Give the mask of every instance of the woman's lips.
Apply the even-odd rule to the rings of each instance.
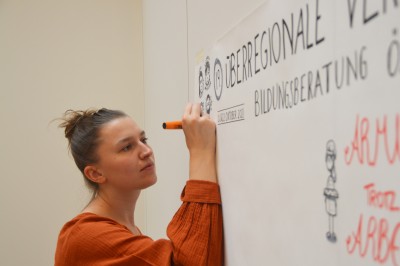
[[[154,163],[152,162],[150,162],[146,164],[141,170],[142,171],[149,170],[154,168]]]

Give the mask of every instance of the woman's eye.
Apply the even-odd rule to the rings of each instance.
[[[141,139],[142,143],[147,144],[148,138],[146,137]]]
[[[132,145],[130,144],[126,146],[121,150],[124,151],[129,151],[132,147]]]

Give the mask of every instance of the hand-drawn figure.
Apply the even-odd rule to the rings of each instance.
[[[204,79],[202,69],[200,66],[199,73],[199,98],[201,98],[203,94],[204,88]]]
[[[205,89],[207,90],[209,89],[211,85],[210,68],[210,60],[209,56],[206,57],[205,68]]]
[[[212,105],[212,101],[210,96],[208,93],[206,100],[205,107],[206,105],[206,113],[209,114],[211,113]]]
[[[327,239],[331,242],[336,242],[337,238],[334,229],[334,217],[337,216],[337,200],[339,197],[338,192],[335,188],[335,184],[337,179],[336,172],[335,163],[336,155],[337,155],[335,142],[332,140],[328,140],[326,147],[326,166],[329,172],[329,176],[328,177],[326,186],[324,189],[325,203],[326,211],[328,215],[329,223],[329,229],[326,235]]]

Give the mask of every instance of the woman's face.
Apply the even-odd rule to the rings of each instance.
[[[145,134],[133,120],[129,117],[122,117],[111,121],[104,125],[100,131],[98,148],[97,153],[99,160],[96,166],[98,170],[106,179],[104,185],[111,186],[117,189],[124,190],[138,190],[146,188],[154,184],[157,180],[154,155],[152,150],[147,143]]]

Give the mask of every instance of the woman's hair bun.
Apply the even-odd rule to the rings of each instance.
[[[63,117],[61,119],[62,121],[59,126],[61,128],[65,128],[65,137],[70,141],[76,128],[80,126],[78,125],[83,122],[86,118],[92,117],[98,110],[93,109],[83,110],[72,110],[70,109],[65,112]]]

